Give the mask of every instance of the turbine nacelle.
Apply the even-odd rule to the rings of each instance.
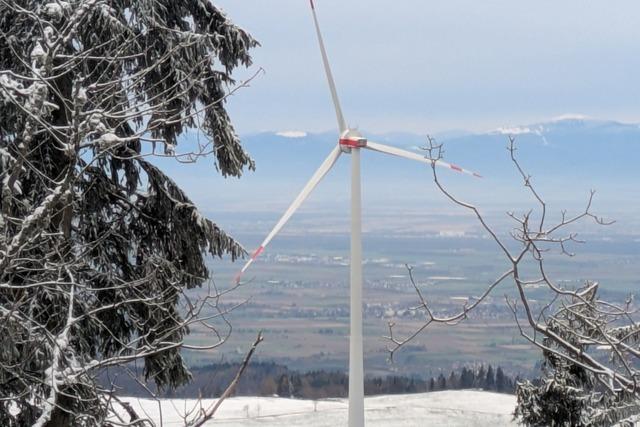
[[[350,153],[352,148],[363,148],[367,146],[367,139],[362,136],[358,130],[354,129],[348,129],[342,133],[339,140],[339,145],[342,151],[346,153]]]

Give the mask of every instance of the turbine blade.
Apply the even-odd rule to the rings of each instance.
[[[432,159],[426,157],[419,154],[398,148],[369,141],[367,141],[366,148],[383,153],[421,162],[431,165]],[[456,165],[445,162],[441,160],[436,160],[436,165],[458,172],[467,174],[479,178],[483,177],[480,174],[464,169]]]
[[[326,76],[331,93],[340,132],[341,134],[348,129],[342,112],[335,84],[323,40],[315,9],[314,1],[310,0],[311,7],[316,31],[321,53]]]
[[[253,253],[249,259],[235,278],[235,284],[239,283],[241,277],[255,260],[264,250],[269,243],[284,226],[295,212],[307,198],[313,190],[335,164],[341,153],[341,147],[337,145],[316,171],[295,199],[291,204],[277,223],[258,248]]]

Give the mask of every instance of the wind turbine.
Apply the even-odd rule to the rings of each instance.
[[[236,283],[240,282],[241,277],[307,198],[313,190],[325,176],[343,153],[351,154],[351,244],[350,267],[350,340],[349,363],[349,427],[364,427],[364,392],[362,314],[362,253],[361,230],[361,187],[360,154],[361,149],[365,149],[417,161],[431,165],[433,160],[419,154],[366,140],[357,130],[348,127],[343,115],[316,13],[314,1],[310,0],[311,8],[324,68],[335,110],[339,132],[338,143],[316,171],[261,244],[254,252],[235,278]],[[471,172],[456,165],[436,160],[436,165],[458,172],[480,177],[477,173]]]

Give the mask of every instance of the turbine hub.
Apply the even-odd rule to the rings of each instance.
[[[367,146],[367,139],[362,136],[357,130],[353,129],[348,129],[340,136],[339,143],[344,152],[349,152],[353,148],[361,148]]]

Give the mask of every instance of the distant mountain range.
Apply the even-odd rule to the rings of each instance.
[[[583,201],[589,188],[598,188],[601,199],[637,205],[640,200],[640,125],[568,116],[546,122],[500,129],[485,133],[447,132],[436,135],[437,142],[444,145],[445,160],[478,172],[486,178],[480,182],[442,170],[441,177],[452,189],[488,202],[506,202],[524,191],[506,150],[509,134],[516,137],[518,159],[547,196],[558,200]],[[257,169],[236,182],[222,182],[208,162],[182,167],[164,162],[177,181],[183,183],[196,200],[209,205],[215,200],[255,202],[266,208],[271,205],[279,207],[299,190],[330,151],[337,138],[337,132],[309,133],[301,131],[251,133],[242,137],[243,145],[256,161]],[[375,201],[434,197],[431,173],[422,165],[372,152],[363,155],[364,195]],[[319,188],[315,200],[347,199],[348,195],[348,162],[342,160]],[[363,133],[371,140],[419,152],[426,141],[426,135],[396,132],[378,135],[368,133],[364,129]],[[212,197],[214,188],[222,191],[222,198]]]
[[[573,117],[568,117],[546,122],[511,128],[502,128],[486,133],[445,132],[435,136],[438,142],[444,144],[446,160],[477,170],[487,177],[496,176],[495,171],[511,170],[507,155],[503,148],[507,147],[507,135],[516,136],[519,158],[536,173],[555,176],[588,179],[598,169],[605,171],[612,177],[629,177],[630,170],[638,169],[640,158],[640,125]],[[258,167],[267,162],[288,160],[287,165],[294,170],[299,166],[309,170],[319,164],[336,140],[336,132],[310,134],[290,131],[286,132],[268,132],[248,135],[243,138],[246,147],[257,161]],[[378,135],[362,132],[372,140],[416,151],[426,143],[426,136],[399,132]],[[279,168],[280,173],[288,173],[287,169]]]

